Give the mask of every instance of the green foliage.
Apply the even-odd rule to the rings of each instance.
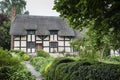
[[[20,59],[16,58],[18,57],[14,57],[8,52],[10,51],[4,50],[1,48],[0,49],[0,66],[6,66],[4,65],[8,66],[13,65],[11,66],[17,65],[21,62]]]
[[[6,0],[8,1],[1,0],[0,3],[0,11],[5,14],[8,14],[6,15],[10,17],[12,13],[12,8],[14,8],[16,9],[15,12],[16,10],[16,14],[28,14],[30,12],[26,11],[26,1],[24,0],[15,1],[13,0]]]
[[[7,34],[9,34],[10,22],[9,18],[5,15],[1,14],[0,15],[0,47],[3,47],[5,49],[10,49],[10,35]]]
[[[45,73],[46,66],[54,60],[54,58],[48,57],[47,58],[41,57],[35,57],[31,59],[30,62],[31,64],[35,66],[36,70],[40,71],[42,74],[43,76]]]
[[[93,62],[85,60],[79,60],[81,61],[77,61],[66,63],[61,63],[57,65],[56,66],[56,67],[51,66],[57,64],[55,63],[56,64],[52,63],[52,64],[48,70],[47,76],[45,76],[45,80],[97,80],[95,79],[100,80],[119,80],[120,78],[120,64],[114,65],[116,64],[107,64],[99,62],[95,62],[95,61]]]
[[[87,30],[86,33],[86,35],[87,37],[81,39],[78,44],[80,43],[80,46],[83,45],[86,47],[87,46],[92,48],[92,50],[100,51],[99,52],[102,56],[106,49],[112,49],[116,50],[120,48],[120,29],[120,13],[119,9],[120,5],[120,1],[116,0],[75,0],[73,3],[73,0],[54,0],[55,6],[54,4],[54,9],[58,12],[59,12],[61,17],[67,19],[71,26],[73,28],[81,31],[85,29]],[[88,45],[85,45],[86,44]]]
[[[22,57],[24,61],[28,61],[30,58],[31,57],[27,54],[24,54]]]
[[[24,54],[28,54],[26,52],[19,50],[10,50],[10,53],[14,53],[22,57]]]
[[[69,58],[56,58],[52,63],[50,67],[49,66],[48,71],[46,71],[45,75],[45,79],[48,80],[57,80],[55,79],[54,79],[53,75],[54,77],[56,73],[55,72],[56,68],[59,64],[72,62],[75,61]]]
[[[112,56],[108,59],[111,61],[113,61],[120,62],[120,56]]]
[[[35,57],[31,59],[30,62],[32,65],[36,65],[37,63],[37,62],[41,61],[41,63],[46,59],[43,57]]]
[[[30,59],[30,58],[29,54],[23,51],[19,50],[11,50],[9,51],[11,55],[16,56],[16,57],[22,59],[20,60],[25,60],[26,61]]]
[[[29,71],[28,73],[28,71],[24,65],[23,65],[21,60],[18,56],[11,54],[12,53],[6,50],[2,50],[4,49],[0,48],[0,79],[3,80],[35,80],[34,75],[33,77]]]
[[[12,66],[4,66],[0,68],[0,79],[5,80],[3,79],[8,80],[35,80],[35,77],[31,75],[31,73],[27,71],[27,70],[22,64],[18,64],[20,65],[14,67]]]
[[[19,66],[14,68],[13,70],[15,70],[14,73],[13,72],[10,78],[10,80],[35,80],[35,76],[34,76],[29,72],[28,71],[24,65],[23,64],[19,65]]]
[[[15,70],[13,68],[6,66],[2,67],[0,69],[0,79],[5,79],[6,80],[10,78],[11,77],[11,73],[12,75]]]
[[[45,57],[50,57],[49,53],[48,53],[43,50],[39,50],[37,53],[37,56],[47,58]]]

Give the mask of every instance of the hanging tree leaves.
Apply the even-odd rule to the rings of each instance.
[[[120,1],[118,0],[73,0],[55,0],[54,2],[55,4],[54,9],[58,12],[59,12],[61,17],[66,18],[68,18],[67,19],[74,29],[80,29],[84,28],[84,27],[89,29],[87,33],[89,37],[89,40],[87,41],[91,41],[91,45],[98,50],[103,49],[105,45],[107,48],[118,49],[120,48],[120,16],[120,9],[119,11],[120,5]],[[92,25],[90,24],[95,23]]]
[[[29,14],[28,10],[27,12],[26,9],[26,1],[24,0],[1,0],[0,3],[0,47],[2,47],[6,49],[10,49],[10,37],[9,33],[10,25],[11,21],[10,20],[12,15],[12,18],[15,17],[15,14]],[[15,9],[15,13],[13,17],[12,13],[14,13],[11,11],[14,11]]]
[[[7,15],[7,16],[11,16],[12,14],[12,8],[15,8],[16,10],[16,14],[29,14],[28,10],[27,12],[26,9],[26,1],[24,0],[4,0],[0,1],[0,8],[1,12]]]

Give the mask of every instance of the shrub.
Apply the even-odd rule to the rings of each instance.
[[[35,78],[31,75],[30,71],[29,73],[25,66],[22,65],[24,64],[22,64],[20,59],[16,56],[13,56],[9,51],[5,50],[4,51],[1,47],[0,50],[0,80],[35,80]]]
[[[113,56],[109,58],[111,62],[112,61],[115,61],[120,62],[120,56]]]
[[[21,64],[20,64],[16,66],[2,66],[0,69],[0,79],[3,80],[35,80],[35,77],[30,74],[32,73],[28,72],[28,71],[25,66],[24,66]]]
[[[36,70],[40,71],[43,75],[44,75],[46,67],[46,66],[54,60],[55,59],[50,57],[46,58],[40,57],[34,57],[36,58],[32,58],[30,61],[31,64],[35,66]]]
[[[56,68],[59,64],[72,62],[75,61],[69,58],[56,58],[48,69],[48,71],[46,71],[45,76],[46,80],[55,80],[53,76],[55,76],[55,72]]]
[[[11,50],[9,51],[12,56],[20,58],[22,60],[26,61],[30,59],[30,58],[29,54],[23,51],[19,50]]]
[[[11,76],[11,74],[15,71],[13,69],[7,66],[3,66],[5,67],[1,67],[0,70],[0,79],[5,80],[9,79]]]
[[[50,66],[50,68],[48,68],[47,76],[45,76],[45,79],[48,80],[97,80],[95,79],[100,80],[120,80],[120,64],[107,64],[99,62],[93,62],[82,60],[78,61],[75,61],[67,63],[61,63],[57,65],[56,64],[57,61]],[[55,65],[57,66],[54,66]]]
[[[49,57],[50,57],[49,53],[48,53],[43,50],[39,50],[37,53],[37,56],[42,57],[46,57],[44,58]]]
[[[28,71],[25,66],[21,64],[22,65],[17,66],[19,67],[14,68],[14,72],[11,76],[9,80],[35,80],[35,76],[34,76],[29,72]]]
[[[2,50],[4,49],[0,48],[0,66],[7,66],[14,65],[12,66],[19,64],[21,62],[20,59],[16,58],[18,57],[14,57],[6,50]]]
[[[45,58],[41,57],[35,57],[31,59],[30,62],[32,65],[36,65],[38,63],[36,62],[41,62],[41,64],[43,60],[44,62]]]
[[[19,50],[10,50],[10,53],[16,53],[18,55],[22,57],[24,54],[28,54],[26,52]]]
[[[28,61],[30,58],[31,57],[27,54],[25,54],[22,56],[24,61]]]
[[[64,80],[64,78],[62,78],[66,76],[66,77],[72,72],[69,72],[69,69],[70,63],[60,63],[62,64],[58,64],[60,65],[56,67],[55,71],[55,75],[54,80]],[[63,70],[64,70],[64,71],[63,72]]]

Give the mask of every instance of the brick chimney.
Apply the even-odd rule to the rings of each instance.
[[[11,24],[13,22],[16,16],[16,9],[13,5],[12,9],[11,20]],[[11,49],[15,48],[14,47],[14,37],[15,36],[11,35]]]
[[[13,5],[12,10],[12,12],[11,17],[12,15],[11,20],[12,21],[15,19],[16,15],[16,9]]]

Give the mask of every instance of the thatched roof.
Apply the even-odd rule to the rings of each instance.
[[[61,36],[76,36],[76,32],[78,35],[78,31],[76,31],[72,29],[69,27],[68,26],[65,20],[60,19],[59,17],[49,16],[33,16],[21,15],[17,15],[13,22],[12,22],[10,30],[10,34],[13,35],[25,35],[27,34],[27,30],[36,30],[36,35],[50,35],[49,29],[50,30],[58,30],[58,35]]]

